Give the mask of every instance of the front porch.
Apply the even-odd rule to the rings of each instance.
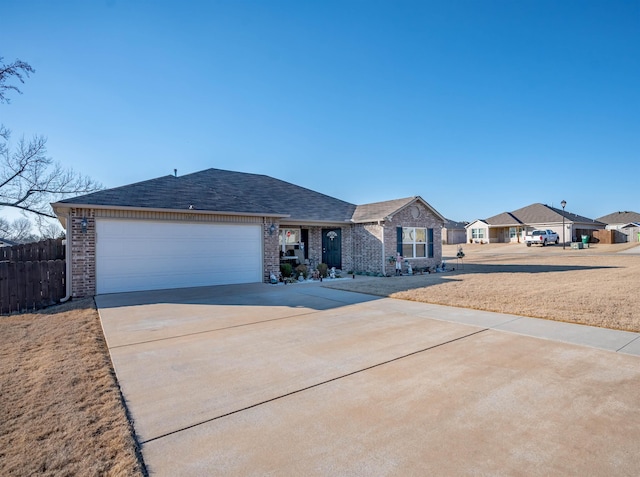
[[[319,264],[324,263],[330,270],[333,266],[338,270],[352,270],[353,267],[351,253],[349,253],[351,240],[351,226],[341,226],[295,225],[282,223],[278,231],[278,255],[280,264],[289,263],[294,269],[300,265],[305,265],[310,272],[316,269]]]

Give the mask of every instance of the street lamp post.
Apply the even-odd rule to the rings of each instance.
[[[566,205],[566,201],[562,199],[561,204],[563,210],[562,219],[563,219],[562,228],[563,232],[562,236],[563,244],[563,249],[564,251],[566,246],[565,237],[565,221],[564,210]]]

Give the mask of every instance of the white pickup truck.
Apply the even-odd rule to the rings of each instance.
[[[534,230],[530,235],[525,235],[525,242],[528,247],[534,244],[539,244],[543,246],[552,243],[558,244],[559,240],[558,234],[550,230]]]

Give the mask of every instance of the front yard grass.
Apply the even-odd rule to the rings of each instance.
[[[629,245],[597,245],[585,250],[563,250],[561,246],[528,248],[521,244],[498,244],[494,245],[464,245],[464,269],[456,262],[456,246],[445,246],[443,252],[449,267],[458,267],[455,271],[402,277],[356,279],[351,281],[325,282],[325,286],[387,297],[555,320],[636,332],[640,332],[640,254],[619,254]]]
[[[132,429],[126,416],[93,299],[83,299],[33,313],[0,317],[0,476],[31,476],[35,475],[66,476],[143,476],[144,469],[138,458]]]

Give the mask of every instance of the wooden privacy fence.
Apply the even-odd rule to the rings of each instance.
[[[56,260],[65,258],[65,246],[62,238],[58,239],[47,239],[42,241],[17,245],[9,247],[0,247],[0,261],[10,261],[14,262],[27,261]]]
[[[65,249],[61,239],[50,239],[39,242],[0,248],[0,314],[6,314],[34,310],[54,304],[66,295],[66,263],[64,259]]]

